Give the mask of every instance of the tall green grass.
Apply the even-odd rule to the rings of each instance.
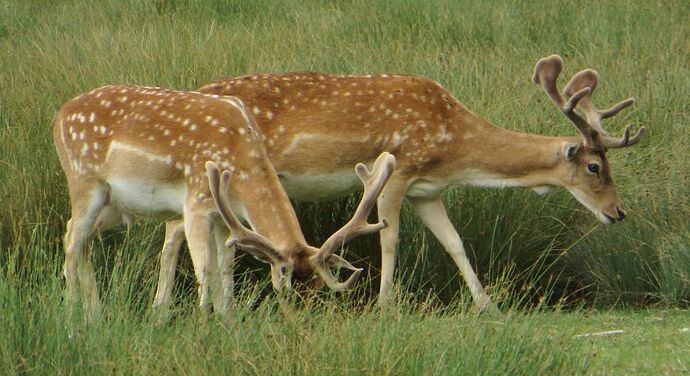
[[[16,276],[17,287],[40,285],[58,275],[57,267],[25,279],[22,274],[37,251],[48,261],[61,260],[61,239],[69,212],[65,184],[52,144],[51,119],[61,104],[77,94],[108,83],[140,84],[192,89],[215,78],[248,73],[313,69],[338,72],[407,72],[428,76],[445,84],[466,106],[502,127],[550,135],[574,134],[574,128],[555,110],[540,90],[528,81],[537,58],[556,52],[565,57],[567,76],[587,66],[597,69],[603,77],[595,97],[602,107],[631,95],[637,98],[636,106],[606,124],[616,134],[626,122],[648,126],[648,135],[639,146],[609,153],[615,178],[631,215],[625,222],[605,228],[564,192],[557,191],[542,199],[525,190],[497,191],[461,188],[446,193],[449,210],[483,282],[509,306],[567,302],[633,305],[655,303],[683,306],[688,304],[688,217],[688,119],[690,31],[686,21],[690,8],[687,2],[602,2],[585,6],[570,2],[508,2],[492,4],[444,0],[429,2],[407,0],[373,2],[358,0],[332,2],[274,1],[149,1],[105,0],[95,6],[87,1],[4,1],[0,3],[0,193],[3,211],[0,221],[0,266],[5,276]],[[400,244],[399,274],[403,295],[425,302],[431,295],[440,305],[466,300],[467,292],[451,260],[406,206]],[[297,204],[301,221],[310,241],[316,244],[346,219],[355,197],[329,203]],[[371,276],[360,294],[367,303],[377,290],[379,259],[376,237],[355,241],[350,251]],[[152,265],[156,248],[135,249],[118,234],[106,238],[103,246],[112,254],[146,251]],[[135,235],[153,231],[160,240],[160,229],[136,228]],[[98,269],[115,258],[96,258]]]
[[[588,353],[580,351],[577,341],[562,341],[576,333],[573,328],[557,335],[542,329],[549,319],[540,315],[509,312],[501,319],[468,313],[454,309],[403,303],[384,313],[369,304],[355,308],[347,301],[318,295],[298,300],[293,296],[261,298],[261,286],[241,275],[239,292],[232,316],[225,319],[204,314],[194,308],[195,295],[192,288],[177,294],[180,299],[168,324],[158,326],[148,307],[155,290],[155,263],[146,250],[157,249],[160,239],[143,234],[124,238],[119,245],[129,252],[117,252],[106,242],[97,242],[93,251],[99,265],[99,280],[105,282],[101,291],[105,313],[100,321],[87,326],[77,317],[70,320],[61,302],[63,284],[59,275],[60,260],[41,249],[47,240],[38,235],[27,246],[31,252],[21,269],[3,268],[0,272],[0,316],[4,322],[0,335],[0,367],[4,373],[61,374],[226,374],[261,374],[274,373],[305,374],[545,374],[586,371],[590,366]]]

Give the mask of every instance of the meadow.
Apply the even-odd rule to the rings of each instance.
[[[686,148],[690,140],[690,5],[687,1],[495,2],[444,0],[344,1],[116,0],[92,1],[0,0],[0,351],[0,374],[208,374],[223,373],[240,374],[681,374],[690,372],[690,163]],[[115,229],[94,242],[92,252],[105,313],[101,322],[88,326],[69,322],[62,305],[62,239],[69,212],[66,184],[52,142],[52,118],[62,102],[104,84],[118,83],[194,89],[216,78],[252,73],[306,70],[346,73],[414,73],[440,81],[465,105],[500,127],[548,135],[571,135],[577,132],[530,79],[535,61],[554,52],[564,57],[566,78],[583,68],[595,68],[602,77],[594,98],[601,108],[633,95],[637,104],[604,124],[616,136],[627,123],[648,127],[644,140],[634,147],[609,152],[614,181],[629,213],[624,222],[606,227],[562,189],[541,197],[526,189],[496,190],[458,187],[445,193],[447,208],[481,279],[503,314],[476,315],[456,266],[408,207],[404,207],[396,278],[397,302],[385,312],[376,307],[380,260],[377,236],[352,241],[347,253],[367,274],[352,293],[278,296],[270,291],[266,268],[244,256],[239,262],[237,307],[231,318],[223,319],[197,311],[191,262],[185,253],[180,263],[171,322],[159,326],[151,313],[163,227],[143,221],[130,232]],[[349,217],[358,196],[332,202],[294,203],[309,243],[319,244]],[[602,337],[577,335],[621,329],[623,333]],[[70,339],[68,327],[79,328]]]

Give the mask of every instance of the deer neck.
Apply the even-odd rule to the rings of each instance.
[[[273,169],[258,168],[250,173],[250,179],[236,182],[233,187],[236,191],[235,195],[242,204],[244,211],[243,215],[251,225],[254,230],[270,240],[277,249],[287,252],[291,250],[304,248],[306,243],[295,212],[287,195],[280,184]]]
[[[500,188],[505,187],[538,187],[562,185],[560,176],[564,173],[562,152],[564,144],[568,142],[577,142],[576,138],[553,137],[517,132],[497,127],[468,111],[463,111],[456,118],[451,128],[461,141],[451,152],[455,165],[455,175],[451,179],[456,183],[476,186]]]

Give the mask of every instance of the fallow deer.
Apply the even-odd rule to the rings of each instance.
[[[87,241],[93,233],[140,216],[167,220],[182,217],[199,287],[199,305],[207,306],[210,284],[214,309],[223,312],[228,309],[232,298],[234,245],[271,265],[272,284],[276,289],[291,288],[291,276],[300,277],[315,272],[333,290],[348,289],[362,272],[334,253],[350,237],[377,231],[386,226],[385,220],[375,224],[367,224],[367,216],[394,168],[395,158],[386,152],[377,159],[371,172],[361,163],[354,168],[365,187],[363,198],[351,222],[331,236],[320,249],[309,246],[305,241],[294,211],[261,142],[261,134],[242,101],[234,97],[142,87],[105,86],[70,100],[58,112],[54,121],[54,142],[67,179],[72,214],[65,237],[65,257],[66,299],[70,307],[76,302],[75,290],[78,282],[82,288],[86,316],[92,318],[100,309],[94,271],[87,250]],[[339,282],[330,269],[335,266],[348,268],[353,272],[345,282]],[[179,231],[179,222],[169,222],[169,232]],[[235,216],[245,219],[254,230],[244,227]],[[230,229],[232,233],[227,248],[223,244]]]
[[[201,92],[236,96],[242,99],[254,115],[268,154],[289,196],[294,199],[312,201],[339,197],[360,188],[349,168],[355,161],[370,160],[385,150],[396,156],[397,168],[378,200],[378,213],[389,220],[389,226],[381,232],[382,269],[379,302],[385,304],[389,297],[392,284],[402,202],[406,197],[423,221],[452,257],[469,287],[475,303],[480,309],[492,304],[469,262],[460,237],[448,217],[440,195],[447,187],[462,184],[484,187],[530,187],[542,195],[552,186],[564,187],[602,222],[607,224],[622,220],[625,214],[614,186],[606,153],[608,149],[630,146],[639,142],[644,132],[644,126],[631,138],[629,125],[620,139],[612,138],[601,126],[601,120],[612,116],[633,103],[633,99],[626,100],[605,111],[598,111],[591,102],[592,91],[597,87],[598,74],[590,69],[579,72],[570,81],[563,92],[571,99],[565,101],[556,88],[556,81],[562,69],[562,60],[557,54],[537,61],[533,79],[581,133],[579,137],[550,137],[516,132],[497,127],[467,109],[437,82],[420,76],[379,74],[362,76],[313,73],[309,72],[250,75],[213,82],[200,88]],[[167,284],[174,272],[174,261],[162,265],[160,286]],[[162,254],[169,259],[178,253],[177,246],[165,247]],[[574,112],[578,103],[586,114],[586,119]],[[168,238],[179,240],[184,234],[170,232]],[[167,301],[166,292],[159,290],[158,301]]]

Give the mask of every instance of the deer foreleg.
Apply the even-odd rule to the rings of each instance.
[[[205,213],[196,213],[192,211],[185,211],[184,218],[184,225],[188,243],[197,281],[198,286],[199,306],[204,310],[209,309],[210,297],[209,292],[210,286],[215,286],[216,259],[214,239],[212,237],[212,221],[209,215]]]
[[[384,188],[377,201],[378,217],[388,219],[388,227],[384,228],[380,233],[381,250],[382,254],[381,277],[380,292],[378,300],[379,305],[385,306],[389,303],[391,291],[393,287],[396,253],[396,249],[399,237],[400,212],[404,195],[405,186],[403,181],[393,176]]]
[[[218,260],[220,283],[220,290],[219,294],[220,302],[214,305],[214,309],[221,314],[225,314],[232,308],[233,300],[234,280],[235,246],[226,247],[225,242],[229,234],[227,230],[221,226],[216,226],[214,233]]]
[[[180,249],[185,238],[184,227],[184,221],[174,220],[166,222],[165,239],[163,247],[161,251],[159,277],[157,289],[153,304],[154,310],[166,311],[169,309],[174,282],[175,273]]]
[[[81,284],[84,309],[87,321],[92,321],[100,311],[100,305],[94,271],[87,248],[87,244],[94,231],[94,227],[100,211],[105,206],[108,195],[108,188],[96,183],[78,191],[73,190],[70,192],[72,208],[72,218],[68,221],[65,239],[65,260],[63,271],[66,281],[66,302],[70,316],[76,299],[75,292],[77,283]]]

